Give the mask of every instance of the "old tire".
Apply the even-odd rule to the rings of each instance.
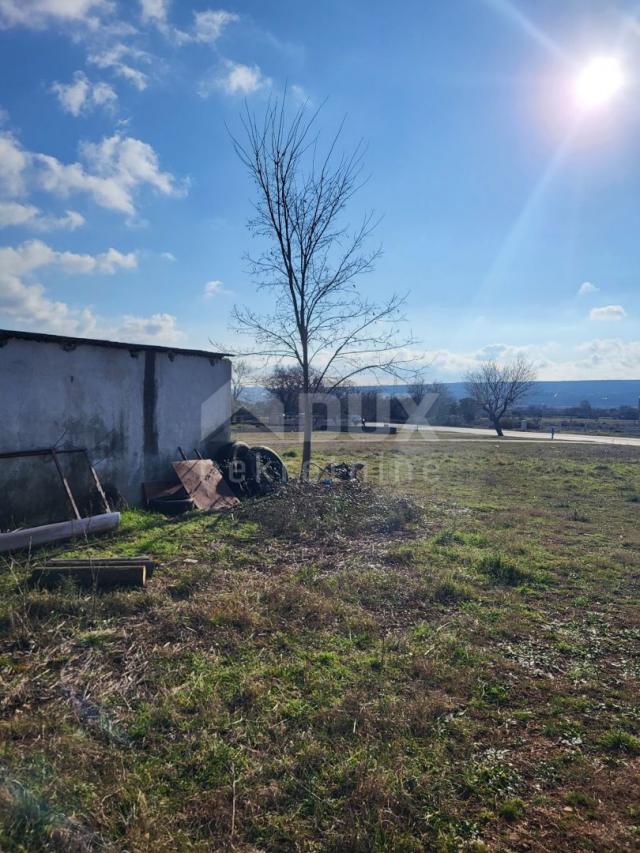
[[[255,477],[256,487],[256,491],[260,494],[265,494],[288,482],[288,472],[285,464],[281,457],[271,448],[264,446],[255,446],[250,448],[251,452],[254,456],[256,461],[256,473]]]

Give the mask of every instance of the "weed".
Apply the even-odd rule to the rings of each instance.
[[[584,811],[590,816],[594,816],[597,810],[598,804],[597,800],[592,796],[580,791],[568,791],[564,798],[565,802],[570,806]]]
[[[441,604],[447,605],[462,601],[469,600],[472,596],[471,592],[469,588],[452,580],[445,580],[435,586],[433,593],[434,600]]]
[[[520,569],[500,555],[484,556],[476,565],[478,571],[499,585],[510,586],[518,586],[531,578],[530,574]]]
[[[447,545],[464,543],[464,537],[459,533],[453,530],[445,530],[434,537],[433,542],[437,545]]]
[[[601,747],[610,752],[621,752],[635,755],[640,753],[640,738],[637,737],[623,730],[617,729],[613,729],[604,734],[599,741]]]
[[[525,811],[525,805],[522,799],[518,798],[514,798],[503,802],[498,809],[500,816],[509,822],[513,822],[522,817]]]

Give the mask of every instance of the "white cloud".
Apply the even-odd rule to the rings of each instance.
[[[96,256],[96,270],[108,274],[113,274],[119,269],[135,269],[137,266],[137,257],[136,252],[122,253],[115,249],[111,248],[105,252]]]
[[[596,292],[600,289],[594,285],[590,282],[586,281],[586,282],[582,283],[578,291],[578,295],[582,297],[595,292]]]
[[[28,163],[28,156],[11,133],[5,132],[0,134],[0,191],[6,196],[19,196],[25,191],[24,178]]]
[[[56,82],[51,87],[64,111],[76,117],[97,107],[114,108],[117,102],[117,94],[111,86],[103,82],[92,83],[82,71],[77,71],[73,76],[72,82],[67,84]]]
[[[229,292],[223,286],[223,282],[220,280],[213,280],[206,283],[204,287],[203,295],[205,299],[209,299],[218,294],[225,294]]]
[[[213,43],[219,39],[224,28],[229,24],[239,20],[238,15],[224,10],[207,10],[194,13],[194,26],[192,40],[201,43]]]
[[[29,240],[16,247],[0,247],[0,269],[3,274],[22,276],[45,267],[56,267],[70,274],[96,272],[114,274],[118,268],[131,269],[137,267],[137,257],[135,253],[122,253],[112,247],[103,253],[95,255],[66,252],[59,252],[40,240]]]
[[[596,308],[595,308],[590,311],[589,317],[591,320],[602,321],[620,320],[626,316],[626,312],[622,305],[610,305]]]
[[[94,84],[91,95],[93,102],[96,106],[103,106],[114,107],[117,101],[117,95],[113,87],[101,81]]]
[[[141,12],[141,17],[144,22],[166,22],[169,4],[169,0],[140,0]]]
[[[100,16],[113,10],[113,3],[108,0],[0,0],[0,27],[8,28],[14,26],[22,26],[34,29],[40,29],[51,23],[80,23],[95,29],[99,23]]]
[[[80,149],[82,162],[64,164],[54,156],[26,151],[12,135],[0,133],[0,191],[7,197],[22,195],[28,185],[65,197],[73,192],[88,193],[100,206],[132,216],[135,212],[135,197],[140,187],[149,186],[164,195],[180,195],[184,190],[176,186],[174,177],[170,173],[161,171],[156,153],[150,145],[134,138],[118,134],[105,138],[99,143],[84,143]]]
[[[640,362],[640,341],[627,341],[617,338],[597,339],[582,344],[577,347],[580,358],[577,365],[590,369],[584,378],[595,378],[596,374],[606,378],[624,378],[637,379]]]
[[[228,24],[239,20],[239,16],[225,10],[206,10],[193,13],[193,25],[187,30],[181,30],[169,24],[168,19],[170,0],[140,0],[142,22],[153,24],[167,37],[179,45],[183,45],[195,43],[214,44],[220,37],[224,29]]]
[[[175,316],[165,313],[158,313],[147,317],[143,317],[125,314],[119,327],[115,332],[115,336],[121,339],[137,343],[149,343],[169,345],[176,345],[183,339],[183,334],[177,327],[177,321]]]
[[[43,189],[64,197],[74,192],[88,193],[99,206],[133,216],[135,212],[135,195],[142,186],[150,186],[161,194],[169,196],[179,195],[182,191],[176,187],[174,176],[160,170],[157,154],[150,145],[134,138],[114,134],[98,143],[83,143],[80,150],[83,163],[64,164],[52,156],[40,154],[30,154],[35,168],[35,182]]]
[[[0,202],[0,227],[5,227],[18,225],[22,225],[34,220],[39,215],[39,209],[32,205],[22,204],[15,202],[3,202]]]
[[[301,105],[309,103],[311,99],[305,89],[301,85],[297,84],[292,84],[290,87],[290,92],[292,97],[295,102]]]
[[[257,65],[249,66],[225,60],[224,69],[218,73],[211,79],[200,84],[198,91],[202,97],[206,97],[213,90],[217,89],[229,95],[248,95],[271,86],[272,82],[270,78],[264,76]]]
[[[15,247],[0,247],[0,316],[21,327],[64,334],[112,338],[136,342],[176,345],[184,338],[173,315],[160,313],[144,316],[125,315],[118,321],[109,320],[96,316],[90,307],[75,308],[64,302],[50,298],[42,284],[33,278],[40,270],[57,269],[70,274],[113,274],[120,270],[134,269],[138,263],[136,253],[123,253],[113,248],[97,255],[79,254],[57,251],[40,240],[32,240]]]
[[[172,253],[167,251],[161,253],[160,257],[164,260],[171,262],[176,262],[177,260],[176,256]]]
[[[84,217],[78,212],[71,210],[66,211],[64,216],[59,217],[43,215],[39,208],[33,205],[9,201],[0,201],[0,228],[12,226],[23,226],[32,228],[36,230],[45,231],[59,229],[74,230],[85,223]]]
[[[137,265],[136,253],[125,254],[113,249],[97,255],[85,255],[56,251],[42,241],[32,240],[15,247],[0,247],[0,314],[29,327],[44,327],[50,330],[70,334],[88,334],[95,329],[97,320],[89,308],[75,309],[63,302],[50,299],[41,283],[33,280],[33,274],[46,268],[58,269],[70,274],[85,274],[96,273],[113,274],[119,269],[131,269]]]
[[[422,364],[432,378],[447,381],[460,381],[468,370],[476,368],[486,357],[488,353],[498,354],[497,360],[501,363],[510,362],[520,354],[534,363],[538,371],[538,380],[634,379],[638,379],[640,360],[640,340],[626,341],[620,338],[586,340],[573,346],[550,341],[537,344],[516,345],[492,344],[473,351],[452,351],[447,349],[403,351],[402,355]]]
[[[107,49],[89,54],[88,61],[99,68],[109,70],[127,81],[140,91],[146,90],[148,84],[148,75],[138,68],[131,65],[131,61],[147,64],[152,63],[152,57],[146,52],[120,42],[113,45]]]

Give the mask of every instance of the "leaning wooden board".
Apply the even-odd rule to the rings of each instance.
[[[218,510],[236,506],[239,502],[226,482],[216,464],[211,459],[197,459],[174,462],[173,467],[181,483],[196,507],[201,510]]]

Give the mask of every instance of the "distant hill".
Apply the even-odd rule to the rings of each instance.
[[[588,380],[566,381],[541,381],[534,383],[534,387],[522,403],[526,405],[542,405],[550,407],[563,407],[576,406],[586,400],[593,406],[599,408],[615,408],[621,406],[637,406],[640,398],[640,379],[638,380]],[[406,385],[367,386],[360,388],[361,391],[376,390],[389,395],[406,393]],[[249,401],[257,401],[265,398],[266,394],[265,390],[257,385],[246,389],[244,396]],[[445,383],[456,400],[466,396],[466,390],[463,382]]]

